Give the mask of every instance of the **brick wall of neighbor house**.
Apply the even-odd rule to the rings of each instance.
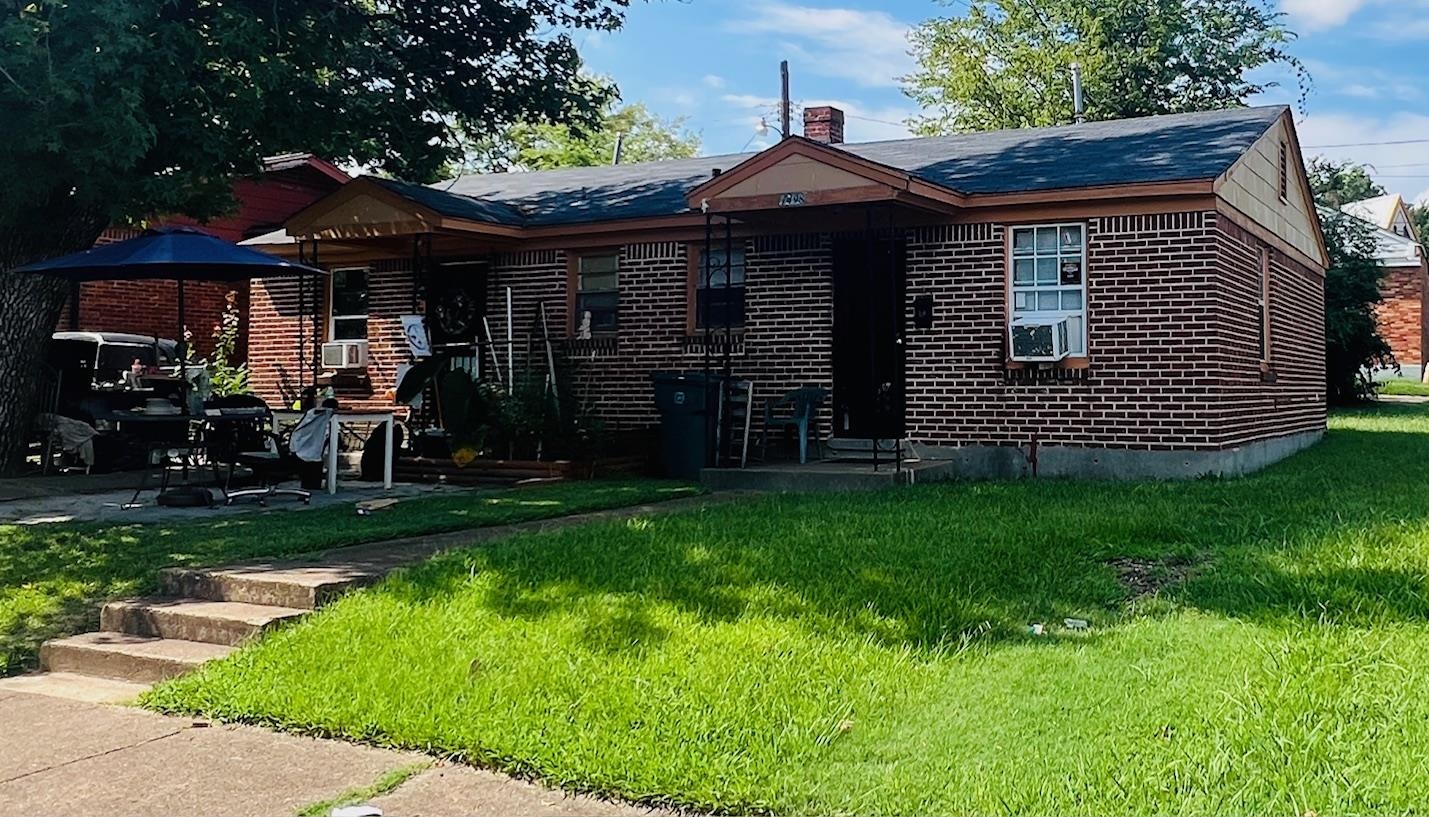
[[[934,326],[927,330],[910,329],[906,341],[909,438],[936,445],[1025,445],[1034,438],[1044,444],[1154,450],[1187,449],[1216,450],[1263,438],[1323,428],[1323,346],[1314,328],[1323,320],[1322,281],[1276,255],[1272,275],[1273,383],[1263,382],[1259,365],[1258,327],[1259,247],[1210,211],[1088,219],[1089,369],[1056,371],[1009,370],[1005,364],[1006,229],[996,224],[943,225],[909,231],[907,297],[934,296]],[[613,431],[655,424],[650,373],[661,370],[700,369],[705,359],[701,336],[688,336],[688,246],[663,242],[625,246],[620,258],[621,329],[616,337],[561,344],[575,371],[575,387]],[[801,385],[832,386],[832,290],[830,236],[811,234],[751,238],[747,240],[747,329],[733,354],[733,370],[755,382],[757,402]],[[531,251],[498,256],[491,281],[489,316],[494,337],[505,340],[505,287],[512,288],[519,372],[543,302],[555,335],[567,327],[567,256],[561,251]],[[374,267],[370,330],[374,395],[364,402],[345,394],[345,405],[388,405],[383,394],[406,355],[397,317],[411,309],[411,284],[406,261]],[[254,283],[253,295],[255,385],[265,397],[277,390],[280,371],[294,372],[297,291],[293,282]],[[533,342],[533,367],[544,367],[541,344]]]
[[[1423,361],[1423,323],[1425,288],[1425,273],[1422,266],[1392,266],[1386,269],[1381,285],[1382,302],[1375,309],[1381,335],[1389,344],[1400,365],[1420,365]]]
[[[172,281],[95,281],[82,283],[80,304],[81,327],[84,331],[133,333],[177,340],[178,331],[177,284]],[[193,336],[192,343],[197,355],[205,356],[211,353],[214,345],[213,330],[221,318],[227,292],[240,292],[240,299],[247,298],[247,281],[234,284],[192,282],[185,285],[186,326]],[[56,326],[62,332],[72,328],[67,303]]]
[[[1217,311],[1217,352],[1214,364],[1224,398],[1216,409],[1217,423],[1222,429],[1221,444],[1227,446],[1259,439],[1325,428],[1324,278],[1275,250],[1233,223],[1222,219],[1217,229],[1220,256]],[[1261,250],[1270,251],[1270,359],[1267,367],[1262,367],[1258,312],[1261,289]]]

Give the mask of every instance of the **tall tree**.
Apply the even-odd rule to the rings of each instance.
[[[1373,225],[1335,210],[1322,214],[1322,225],[1330,261],[1324,288],[1325,294],[1327,396],[1331,403],[1346,404],[1360,401],[1374,395],[1373,369],[1397,367],[1397,363],[1388,344],[1379,333],[1375,307],[1381,300],[1380,284],[1385,270],[1376,256],[1377,245]]]
[[[44,345],[65,300],[66,287],[46,278],[9,273],[17,265],[89,247],[108,224],[172,213],[208,218],[231,208],[230,180],[258,170],[263,155],[298,149],[417,180],[429,180],[462,153],[458,132],[500,131],[520,120],[594,122],[609,92],[584,76],[568,30],[617,28],[630,0],[473,0],[438,4],[420,0],[325,0],[300,3],[236,0],[0,0],[0,167],[8,171],[0,192],[0,463],[11,463],[26,430]]]
[[[1087,119],[1102,120],[1240,106],[1275,82],[1250,78],[1252,71],[1275,65],[1295,72],[1303,99],[1310,81],[1302,63],[1286,49],[1295,36],[1283,26],[1283,15],[1261,0],[970,0],[963,15],[930,19],[916,28],[911,38],[918,69],[905,79],[905,91],[925,113],[911,121],[915,131],[925,134],[1065,124],[1074,121],[1069,65],[1077,62],[1082,68]]]
[[[1384,195],[1387,191],[1371,178],[1368,166],[1350,161],[1337,161],[1322,157],[1313,157],[1307,169],[1309,183],[1316,202],[1324,206],[1336,209],[1345,204]]]
[[[654,115],[641,103],[618,105],[613,95],[606,104],[597,123],[587,127],[561,122],[523,122],[515,124],[498,138],[480,141],[458,172],[494,172],[510,170],[542,170],[566,167],[596,166],[612,163],[617,142],[621,143],[621,163],[632,163],[692,157],[698,153],[701,144],[699,135],[687,129],[683,119],[663,119]]]
[[[1429,251],[1429,202],[1420,202],[1410,206],[1409,213],[1417,236],[1422,245]]]

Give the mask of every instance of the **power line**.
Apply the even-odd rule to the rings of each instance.
[[[1418,144],[1429,144],[1429,139],[1408,139],[1404,140],[1394,140],[1370,142],[1312,145],[1303,146],[1307,149],[1319,149],[1338,148],[1405,145]]]

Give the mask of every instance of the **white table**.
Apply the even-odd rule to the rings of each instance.
[[[393,443],[395,418],[393,412],[360,412],[338,411],[331,416],[329,423],[329,436],[327,452],[327,481],[329,494],[336,494],[338,485],[338,459],[340,428],[342,424],[384,424],[385,431],[384,488],[390,490],[393,485]]]

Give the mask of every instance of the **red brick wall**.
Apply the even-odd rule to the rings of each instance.
[[[236,242],[279,228],[292,215],[340,186],[338,181],[302,170],[274,171],[255,179],[240,179],[234,183],[233,194],[240,206],[235,214],[201,225],[186,216],[167,216],[159,224],[197,226],[227,241]],[[81,285],[79,328],[88,331],[126,332],[175,339],[178,332],[177,287],[173,281],[96,281]],[[186,326],[193,335],[194,348],[202,357],[213,352],[213,330],[221,318],[228,291],[239,292],[239,310],[246,313],[249,290],[248,281],[226,283],[189,283],[185,285]],[[97,243],[102,244],[134,237],[141,231],[111,227]],[[241,323],[238,352],[241,359],[247,345],[248,326]],[[72,328],[68,304],[57,326],[63,331]]]
[[[1261,286],[1261,253],[1266,244],[1226,220],[1218,228],[1219,264],[1217,287],[1217,354],[1212,360],[1222,396],[1214,415],[1221,430],[1221,444],[1228,446],[1247,441],[1303,431],[1324,430],[1326,423],[1324,324],[1324,277],[1270,249],[1270,372],[1262,372],[1258,315]]]
[[[306,354],[310,359],[314,314],[318,315],[319,333],[325,340],[327,332],[326,282],[305,281],[302,291],[297,279],[253,280],[250,291],[251,335],[248,354],[253,391],[273,405],[289,404],[297,398],[304,383],[311,384],[312,373],[299,365],[299,337],[307,338]],[[413,284],[409,259],[376,262],[369,269],[369,309],[368,332],[370,363],[367,371],[372,387],[341,387],[335,390],[344,408],[357,409],[390,408],[393,400],[385,392],[394,386],[397,366],[410,360],[399,316],[411,313]]]
[[[934,295],[934,327],[909,330],[906,344],[909,438],[925,443],[1024,445],[1035,437],[1042,443],[1116,448],[1217,450],[1252,440],[1324,428],[1322,277],[1276,256],[1272,270],[1272,336],[1275,383],[1261,378],[1258,336],[1259,246],[1211,212],[1088,219],[1089,369],[1048,376],[1005,366],[1006,230],[995,224],[946,225],[909,231],[907,296]],[[700,369],[704,360],[702,338],[687,336],[687,247],[674,242],[623,247],[620,264],[621,330],[616,338],[564,344],[580,391],[613,430],[655,423],[650,374],[663,369]],[[830,386],[833,296],[828,235],[762,236],[747,242],[747,328],[733,355],[733,371],[754,380],[758,402],[803,384]],[[512,287],[519,369],[542,302],[554,332],[566,327],[567,258],[563,252],[537,250],[497,258],[489,306],[493,335],[504,341],[504,289]],[[412,308],[407,262],[394,262],[373,270],[373,379],[377,400],[406,356],[396,317]],[[277,304],[296,305],[293,283],[278,297],[263,283],[253,288],[255,382],[263,393],[277,389],[279,368],[291,371],[296,318],[277,315]],[[272,345],[267,338],[281,329],[282,340]]]
[[[1386,269],[1381,285],[1382,302],[1375,308],[1380,332],[1389,344],[1400,365],[1421,365],[1423,361],[1423,350],[1425,282],[1425,271],[1423,265],[1390,267]]]

